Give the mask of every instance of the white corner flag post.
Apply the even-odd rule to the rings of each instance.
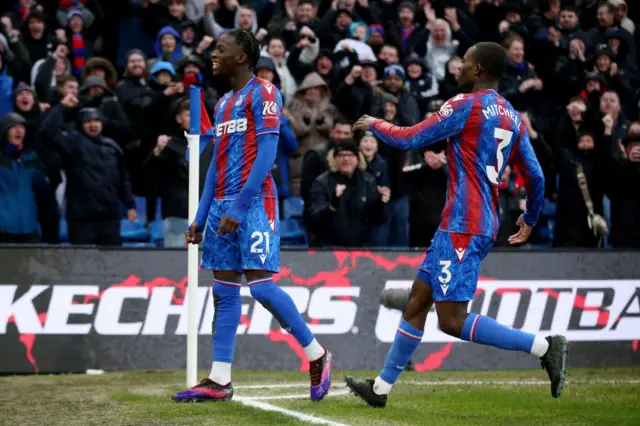
[[[188,321],[187,344],[186,377],[186,386],[191,387],[197,384],[198,352],[198,284],[199,262],[199,246],[194,244],[188,244],[188,276],[187,297]],[[188,207],[189,225],[194,221],[197,213],[199,198],[199,181],[200,131],[200,109],[201,89],[191,84],[190,91],[190,132],[186,134],[189,151],[188,158],[189,166]]]

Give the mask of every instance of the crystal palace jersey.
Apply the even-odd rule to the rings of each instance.
[[[411,127],[398,127],[377,119],[370,126],[374,134],[386,143],[405,150],[421,148],[448,138],[447,155],[448,184],[446,205],[442,213],[441,229],[456,233],[487,236],[495,240],[499,227],[499,182],[507,164],[517,167],[524,178],[528,196],[524,218],[528,225],[535,226],[542,207],[544,192],[544,178],[521,117],[505,99],[492,90],[485,90],[474,93],[458,95],[446,102],[437,113],[421,123]]]
[[[235,93],[231,91],[225,94],[217,103],[214,114],[214,157],[217,173],[215,195],[215,199],[233,199],[242,189],[248,177],[257,155],[257,143],[259,135],[270,133],[279,134],[282,108],[282,98],[277,88],[265,80],[254,76],[244,88]],[[277,193],[273,178],[270,172],[265,179],[258,194],[259,198],[277,198]]]

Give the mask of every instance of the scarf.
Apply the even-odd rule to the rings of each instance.
[[[14,6],[17,11],[20,17],[20,22],[24,22],[29,15],[30,13],[34,12],[38,9],[34,6],[30,8],[26,8],[22,6],[18,3]]]
[[[87,0],[59,0],[59,5],[60,9],[65,11],[71,8],[78,8],[80,3],[84,5],[89,1]]]
[[[399,31],[402,43],[403,49],[404,50],[406,50],[407,44],[415,29],[415,25],[411,25],[407,28],[399,27]]]
[[[73,72],[76,77],[80,76],[81,73],[85,65],[86,54],[85,43],[82,34],[78,33],[72,35],[72,41],[71,39],[72,47],[71,51],[73,58]]]

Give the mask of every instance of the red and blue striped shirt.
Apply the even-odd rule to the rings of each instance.
[[[282,106],[282,98],[277,88],[270,83],[255,76],[245,87],[237,92],[228,92],[217,103],[214,114],[214,159],[217,171],[215,190],[215,199],[232,199],[240,193],[246,182],[257,156],[258,148],[258,136],[270,133],[279,134]],[[261,198],[277,198],[276,186],[270,172],[268,173],[257,196]]]
[[[525,126],[519,113],[502,97],[492,90],[485,90],[456,96],[445,103],[439,112],[413,127],[398,127],[381,120],[375,120],[370,127],[373,133],[382,141],[392,146],[407,150],[417,149],[448,139],[447,158],[448,185],[446,203],[442,215],[440,229],[451,232],[473,235],[481,235],[496,239],[499,227],[499,184],[501,176],[507,164],[514,164],[523,175],[528,196],[524,220],[528,225],[535,226],[542,208],[544,197],[544,177],[534,152]]]

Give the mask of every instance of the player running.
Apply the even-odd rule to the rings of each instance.
[[[512,161],[525,178],[528,196],[525,213],[518,218],[519,231],[508,239],[511,244],[522,244],[528,239],[542,209],[544,178],[520,116],[507,101],[496,93],[499,81],[507,65],[506,51],[497,43],[478,43],[466,52],[458,77],[459,88],[471,88],[470,94],[456,96],[445,103],[437,114],[412,127],[398,127],[379,119],[363,115],[353,129],[371,130],[377,138],[390,145],[405,150],[418,149],[450,137],[447,149],[448,165],[448,192],[441,223],[414,281],[407,306],[382,371],[375,380],[358,380],[352,377],[345,378],[350,389],[372,407],[384,407],[392,387],[421,341],[427,315],[434,301],[441,331],[457,338],[509,350],[518,350],[538,356],[549,377],[553,397],[559,397],[564,383],[567,346],[565,337],[557,335],[544,338],[502,325],[489,317],[467,312],[468,303],[475,295],[481,262],[492,247],[499,228],[498,183],[506,165]]]
[[[188,402],[230,400],[233,395],[231,380],[231,366],[237,329],[241,318],[241,275],[245,275],[252,296],[269,311],[285,330],[293,335],[303,348],[310,363],[311,388],[310,395],[313,401],[321,400],[329,391],[332,356],[314,337],[290,296],[274,284],[272,273],[279,272],[280,252],[278,202],[276,188],[270,172],[276,156],[282,109],[282,96],[275,86],[252,75],[259,57],[259,44],[252,32],[233,28],[219,39],[211,56],[213,74],[228,78],[232,90],[220,99],[215,108],[215,149],[195,220],[185,234],[189,243],[198,244],[202,239],[202,232],[208,219],[208,224],[202,259],[202,268],[214,270],[213,296],[215,309],[213,331],[214,356],[210,375],[194,387],[174,395],[175,401]]]

